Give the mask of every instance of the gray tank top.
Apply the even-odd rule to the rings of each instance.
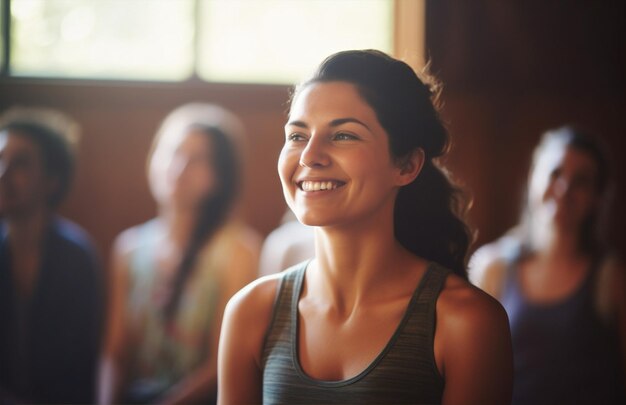
[[[346,380],[336,381],[322,381],[311,378],[302,370],[298,357],[298,303],[308,262],[304,262],[285,271],[274,308],[273,315],[266,337],[262,357],[263,379],[263,404],[440,404],[442,396],[444,381],[437,368],[434,357],[435,309],[437,298],[450,271],[434,263],[430,264],[410,300],[406,311],[395,332],[383,350],[367,368],[357,375]]]

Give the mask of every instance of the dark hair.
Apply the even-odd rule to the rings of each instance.
[[[595,179],[597,195],[603,197],[608,196],[611,183],[611,172],[607,149],[602,140],[596,136],[574,125],[565,125],[554,129],[547,130],[534,150],[529,176],[534,171],[538,161],[543,153],[551,146],[556,144],[566,148],[571,148],[586,154],[593,160],[597,170],[597,175]],[[605,228],[604,217],[607,211],[608,197],[598,210],[593,211],[583,222],[580,231],[580,249],[588,253],[600,253],[605,241]],[[532,249],[532,234],[530,230],[532,217],[530,210],[528,192],[525,196],[525,204],[518,228],[524,250]]]
[[[400,189],[395,203],[394,214],[395,236],[402,245],[415,254],[449,268],[462,277],[466,278],[466,258],[470,240],[469,230],[462,218],[465,214],[466,204],[458,188],[453,185],[445,172],[434,160],[447,152],[449,148],[449,136],[439,117],[435,104],[438,93],[435,85],[425,79],[421,80],[409,65],[377,50],[355,50],[336,53],[324,60],[312,77],[296,89],[292,101],[300,90],[310,84],[320,82],[342,81],[355,85],[363,99],[373,108],[379,121],[388,134],[392,158],[400,164],[420,147],[425,153],[425,163],[417,179]]]
[[[206,117],[189,123],[180,129],[184,131],[195,130],[205,134],[210,141],[211,164],[217,179],[216,188],[201,202],[195,224],[188,244],[185,249],[180,265],[173,280],[172,291],[164,309],[164,315],[169,321],[175,315],[181,298],[183,289],[193,270],[200,252],[205,244],[225,222],[238,194],[241,182],[240,160],[233,133],[226,132],[234,130],[232,127],[227,129],[218,122],[212,124],[207,122],[212,120]],[[188,109],[202,108],[202,105],[190,104]],[[224,109],[221,113],[228,114]],[[185,110],[185,105],[179,111]],[[217,106],[208,106],[212,109]],[[234,116],[228,118],[234,120]]]
[[[64,199],[67,195],[70,189],[74,174],[75,164],[75,157],[73,149],[67,134],[63,133],[58,129],[44,123],[35,121],[25,116],[9,118],[0,125],[0,131],[9,131],[13,134],[27,138],[39,147],[41,154],[46,176],[58,179],[58,184],[48,197],[47,203],[50,208],[56,208]]]

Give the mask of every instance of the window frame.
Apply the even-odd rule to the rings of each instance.
[[[0,82],[22,83],[26,82],[31,83],[81,84],[98,86],[102,85],[129,86],[137,85],[143,86],[152,84],[162,88],[177,87],[191,88],[199,86],[227,86],[247,88],[271,88],[280,89],[292,86],[288,84],[260,83],[242,83],[214,81],[200,78],[197,72],[198,42],[196,37],[192,59],[193,69],[190,75],[185,79],[172,81],[166,80],[103,78],[74,77],[34,76],[23,75],[15,76],[11,74],[11,0],[0,0],[0,18],[2,22],[1,38],[2,46],[2,58],[0,65]],[[393,10],[392,55],[403,59],[418,72],[425,66],[425,18],[426,0],[393,0]],[[195,0],[194,8],[198,9],[200,0]],[[198,27],[198,12],[193,23]]]

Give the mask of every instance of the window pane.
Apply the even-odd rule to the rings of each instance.
[[[175,80],[189,77],[193,68],[193,27],[194,4],[191,0],[11,0],[12,30],[11,68],[14,75],[72,77]]]
[[[201,2],[200,48],[198,72],[201,77],[211,81],[240,82],[291,83],[305,79],[324,58],[334,52],[347,49],[375,48],[388,52],[392,52],[393,0],[386,0],[212,0]]]

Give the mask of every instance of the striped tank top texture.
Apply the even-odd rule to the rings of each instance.
[[[274,308],[272,319],[267,333],[262,355],[263,379],[263,404],[440,404],[445,383],[437,368],[434,357],[435,307],[438,296],[450,271],[434,263],[430,263],[412,296],[405,312],[396,330],[384,348],[368,367],[357,375],[346,380],[334,381],[324,381],[313,379],[303,371],[298,358],[298,303],[301,293],[306,269],[308,262],[304,262],[285,271]]]

